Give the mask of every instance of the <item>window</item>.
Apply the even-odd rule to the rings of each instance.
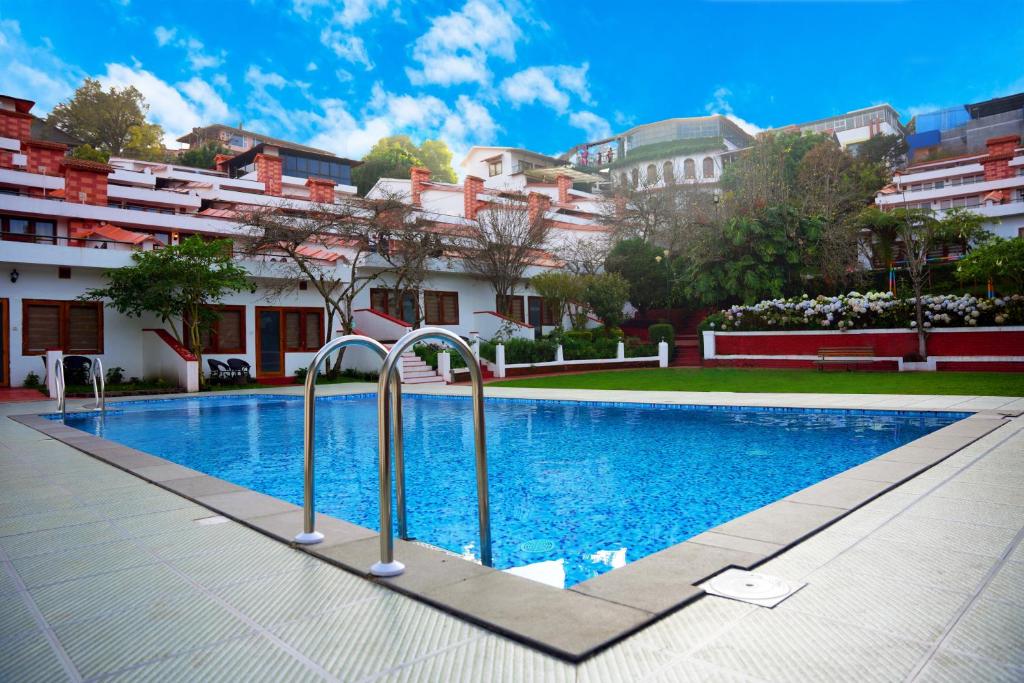
[[[694,159],[686,159],[684,162],[684,178],[687,180],[691,180],[696,179],[695,164]]]
[[[707,179],[708,178],[715,178],[714,160],[710,157],[705,157],[702,162],[703,168],[703,177]]]
[[[525,314],[523,297],[517,296],[505,297],[501,295],[496,295],[496,310],[499,314],[507,316],[520,322],[525,322]]]
[[[449,325],[455,325],[459,324],[458,292],[424,291],[424,315],[426,324]]]
[[[5,216],[0,218],[0,229],[3,233],[3,239],[10,241],[56,244],[56,224],[52,221]]]
[[[648,164],[646,171],[646,181],[647,185],[651,186],[655,185],[658,181],[658,174],[656,166],[653,164]]]
[[[671,184],[675,182],[674,173],[674,169],[673,165],[671,161],[666,161],[663,165],[663,170],[662,174],[666,184]]]
[[[201,340],[204,353],[246,353],[245,320],[245,306],[220,306],[213,308],[218,316],[209,329],[203,332]]]
[[[235,134],[230,137],[229,142],[229,147],[244,147],[244,137],[240,135]]]
[[[639,169],[635,168],[631,170],[631,184],[634,189],[638,187],[639,183]]]
[[[319,309],[283,309],[284,317],[284,347],[286,352],[316,351],[324,344],[323,323],[323,311]]]
[[[23,305],[22,341],[23,355],[43,355],[48,349],[60,350],[68,354],[103,353],[103,310],[101,302],[54,301],[44,300],[24,300]]]
[[[500,157],[496,159],[492,159],[487,162],[489,176],[492,177],[502,174],[502,161]]]
[[[416,322],[418,305],[418,295],[413,292],[406,292],[402,299],[401,305],[399,305],[397,290],[381,288],[372,288],[370,292],[371,304],[372,309],[411,324]]]

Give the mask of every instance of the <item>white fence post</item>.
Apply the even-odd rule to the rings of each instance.
[[[625,359],[625,349],[623,341],[619,341],[617,344],[616,358],[620,360]]]
[[[500,343],[496,345],[495,354],[495,360],[496,368],[495,375],[499,378],[506,378],[506,373],[505,350],[504,345]]]
[[[564,354],[562,345],[558,343],[556,350],[555,358],[555,362],[560,363],[564,363]]]
[[[669,360],[668,349],[668,345],[666,341],[660,341],[658,344],[658,357],[659,367],[662,368],[668,367]]]
[[[63,358],[63,352],[60,350],[48,350],[45,355],[46,365],[45,369],[46,375],[47,387],[50,398],[56,398],[57,394],[56,374],[54,370],[55,366],[61,362]]]
[[[702,332],[703,340],[703,357],[706,361],[714,358],[716,354],[715,334],[714,330],[706,330]]]
[[[451,383],[452,379],[451,372],[451,357],[448,351],[442,351],[438,353],[438,371],[443,380],[447,383]]]
[[[471,346],[472,352],[478,364],[480,360],[480,342],[479,338],[475,338],[472,342]]]

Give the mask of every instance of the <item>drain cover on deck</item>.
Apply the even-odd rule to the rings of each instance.
[[[773,576],[736,569],[729,569],[706,582],[701,586],[707,593],[765,607],[774,607],[803,587],[807,583],[795,583]]]

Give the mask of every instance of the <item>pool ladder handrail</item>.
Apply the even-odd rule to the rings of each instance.
[[[105,413],[105,376],[102,363],[99,357],[94,358],[90,367],[89,374],[93,388],[95,400],[95,404],[91,406],[87,405],[83,407],[89,410],[98,410],[102,413]]]
[[[62,357],[54,366],[54,381],[56,392],[57,408],[61,415],[62,422],[66,422],[66,385],[64,371],[64,362]]]
[[[397,576],[405,572],[404,564],[394,559],[394,548],[391,515],[391,474],[389,420],[389,390],[402,382],[397,367],[405,350],[422,340],[433,339],[445,342],[457,350],[469,368],[472,384],[474,436],[481,562],[485,566],[493,566],[489,508],[488,481],[482,375],[478,361],[466,341],[446,328],[425,327],[410,332],[397,341],[385,357],[378,384],[378,427],[380,538],[380,560],[369,568],[372,575],[383,577]],[[408,539],[405,490],[404,454],[400,448],[401,438],[398,432],[395,439],[395,483],[399,533],[401,538]],[[396,414],[400,413],[400,395],[394,401]]]
[[[316,381],[322,365],[329,356],[344,347],[357,346],[369,349],[378,354],[382,360],[387,357],[388,349],[378,341],[363,335],[343,335],[328,341],[317,353],[311,362],[306,374],[304,386],[304,505],[303,532],[294,537],[295,542],[305,545],[315,544],[324,540],[324,534],[315,530],[315,403]],[[401,388],[399,383],[391,387],[393,403],[399,407],[393,412],[396,454],[404,453],[401,408]]]

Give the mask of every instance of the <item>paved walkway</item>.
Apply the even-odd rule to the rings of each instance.
[[[0,418],[0,681],[114,680],[251,681],[327,680],[446,681],[766,681],[1024,680],[1024,418],[1018,418],[765,565],[760,571],[809,584],[772,611],[714,597],[703,598],[579,666],[568,665],[311,558],[12,421]],[[1008,399],[948,397],[847,397],[800,395],[798,400],[826,405],[870,401],[873,407],[906,407],[928,402],[935,408],[1023,406]],[[0,406],[0,415],[39,411],[45,404]],[[712,402],[768,401],[735,394]],[[696,402],[691,395],[674,395],[675,402]]]

